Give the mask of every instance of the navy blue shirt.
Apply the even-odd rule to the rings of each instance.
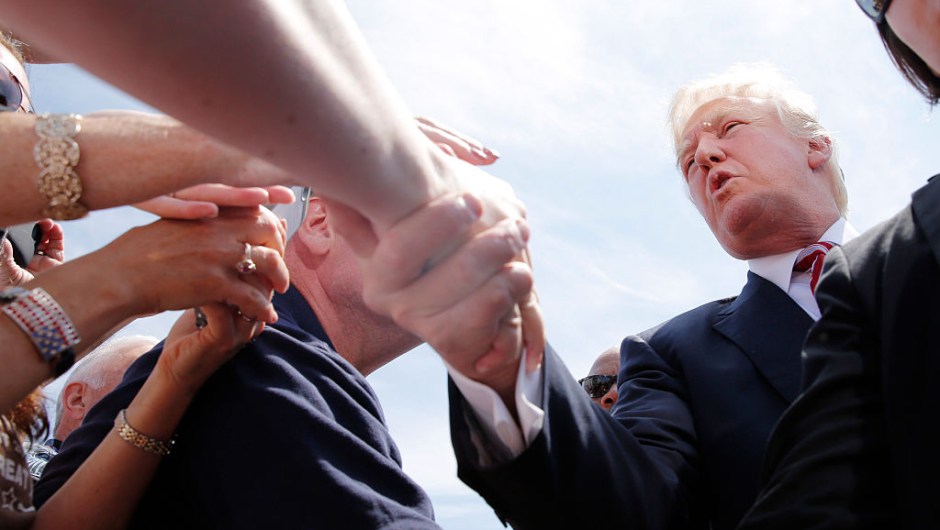
[[[305,299],[293,288],[284,295],[277,295],[273,302],[280,318],[211,377],[195,399],[178,427],[176,447],[163,461],[128,528],[321,529],[436,529],[429,497],[402,471],[399,453],[387,429],[377,397],[362,375],[338,354]],[[50,462],[34,491],[34,501],[39,507],[63,484],[108,433],[119,410],[126,408],[155,366],[162,344],[133,364],[120,385],[89,412],[82,426],[68,437],[59,455]]]

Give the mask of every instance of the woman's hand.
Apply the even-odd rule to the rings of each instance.
[[[284,224],[265,208],[256,206],[251,208],[223,208],[216,218],[190,221],[162,219],[148,225],[132,229],[99,251],[83,258],[94,262],[84,267],[119,296],[125,305],[123,310],[135,315],[190,308],[214,302],[224,303],[235,308],[248,318],[271,322],[278,319],[270,302],[273,289],[283,293],[289,287],[289,277],[283,258],[286,235]],[[238,264],[249,259],[257,269],[247,273],[239,271]]]
[[[217,303],[210,303],[199,308],[205,319],[204,325],[197,324],[196,310],[187,310],[176,322],[170,332],[158,363],[159,367],[186,392],[194,394],[211,375],[222,365],[234,356],[242,346],[260,334],[264,327],[262,322],[250,322],[237,315],[229,306]]]
[[[240,188],[222,184],[202,184],[135,204],[135,207],[163,218],[174,219],[199,219],[217,217],[220,207],[250,207],[262,205],[287,204],[293,202],[294,196],[289,188],[282,186]]]
[[[38,234],[34,254],[26,268],[19,267],[14,261],[12,244],[6,237],[0,243],[2,247],[0,251],[0,287],[13,286],[20,286],[32,280],[35,275],[62,264],[64,260],[64,233],[60,225],[49,219],[43,219],[34,226],[34,234]]]

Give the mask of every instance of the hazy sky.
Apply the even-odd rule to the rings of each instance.
[[[577,378],[584,375],[596,355],[623,338],[706,301],[735,294],[743,286],[745,266],[724,254],[687,198],[676,169],[664,122],[667,103],[679,84],[738,62],[773,62],[818,100],[822,123],[836,133],[850,197],[850,222],[863,231],[906,205],[910,194],[940,168],[936,160],[940,123],[892,68],[872,26],[851,0],[795,0],[780,3],[748,0],[627,2],[606,0],[579,2],[552,0],[399,0],[395,2],[351,0],[349,6],[384,68],[414,113],[430,116],[479,138],[503,155],[491,171],[509,181],[528,207],[537,280],[550,339]],[[444,369],[434,353],[421,347],[370,376],[403,455],[405,467],[432,495],[440,524],[446,529],[501,529],[486,504],[457,480],[448,431]],[[83,112],[108,108],[145,108],[72,66],[33,67],[34,100],[41,110]],[[128,209],[92,213],[89,219],[66,224],[70,257],[96,249],[131,225],[149,221],[147,216]],[[133,325],[134,331],[163,336],[168,317]],[[246,94],[246,106],[278,96],[276,85],[269,94]]]

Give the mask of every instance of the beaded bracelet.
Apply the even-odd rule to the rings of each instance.
[[[115,426],[120,437],[135,447],[150,453],[160,456],[167,456],[171,451],[176,439],[162,440],[151,437],[139,432],[130,425],[126,419],[126,409],[122,409],[115,419]]]
[[[51,114],[47,113],[39,116],[35,124],[35,132],[40,137],[34,147],[34,159],[40,170],[38,181],[38,189],[49,201],[43,212],[43,216],[58,220],[70,220],[84,217],[88,211],[86,207],[78,202],[83,192],[82,182],[75,170],[80,158],[80,148],[75,138],[81,130],[81,116],[74,114]]]
[[[0,310],[16,324],[30,338],[43,360],[54,366],[55,375],[60,375],[69,369],[74,362],[74,348],[80,341],[80,337],[73,324],[63,309],[47,292],[40,288],[29,290],[19,287],[11,287],[0,292]]]

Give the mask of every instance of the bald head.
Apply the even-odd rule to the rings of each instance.
[[[80,425],[85,415],[92,406],[117,386],[130,364],[157,344],[157,338],[146,336],[129,336],[109,340],[87,355],[77,364],[69,376],[60,393],[57,406],[57,419],[53,435],[56,439],[63,440],[76,428]]]
[[[620,351],[618,347],[610,347],[599,355],[589,370],[588,376],[580,380],[583,387],[595,403],[609,412],[618,399],[618,392],[616,379],[619,373],[620,359]]]

